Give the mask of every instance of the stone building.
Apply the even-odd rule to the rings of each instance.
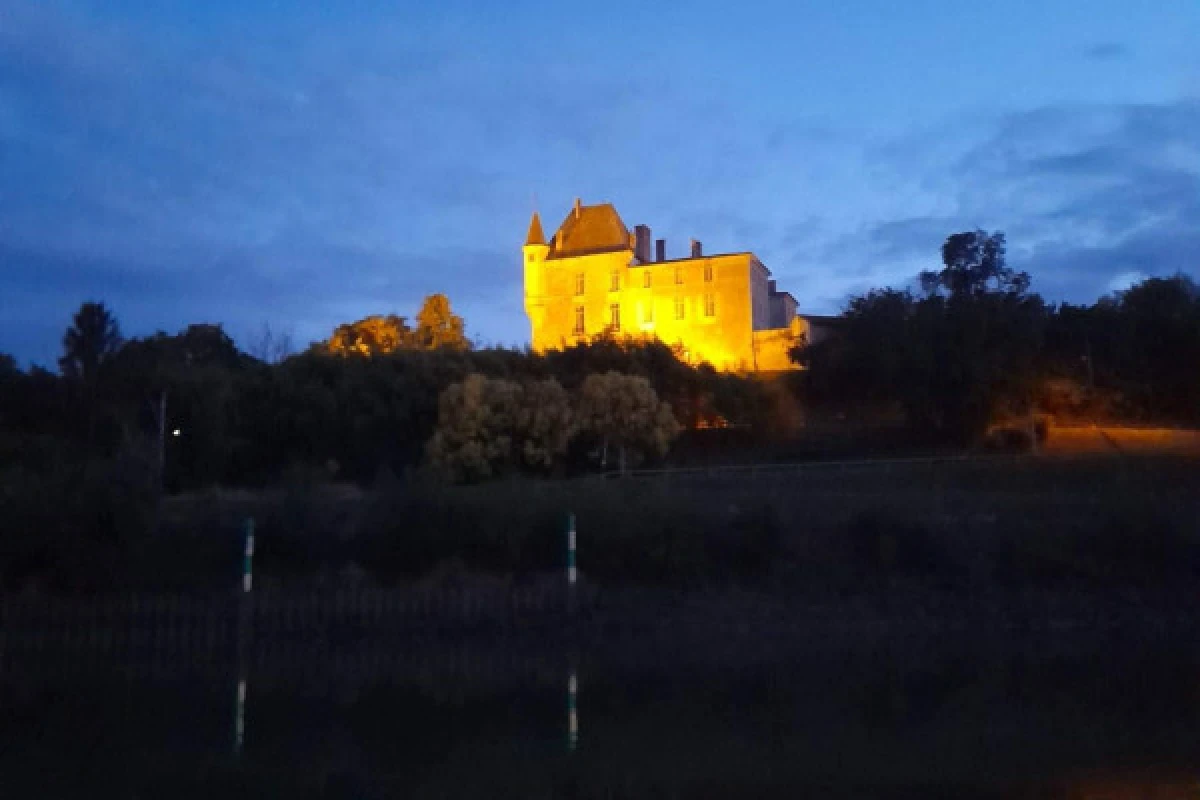
[[[568,346],[602,334],[655,337],[672,346],[690,363],[708,362],[718,369],[740,371],[779,371],[793,368],[787,352],[808,329],[807,319],[796,314],[796,299],[777,288],[768,268],[751,252],[704,254],[700,241],[691,240],[688,258],[667,259],[664,239],[653,240],[649,226],[638,225],[630,232],[611,203],[585,206],[578,199],[556,232],[547,241],[538,214],[534,212],[524,247],[524,304],[532,326],[532,346],[537,352]]]

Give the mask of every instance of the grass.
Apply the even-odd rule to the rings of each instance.
[[[695,586],[724,583],[803,587],[922,582],[944,588],[986,584],[1161,585],[1194,577],[1200,564],[1196,527],[1200,512],[1200,464],[1183,458],[1035,458],[868,465],[852,469],[822,468],[752,475],[719,473],[639,479],[548,481],[518,480],[459,487],[386,479],[367,490],[314,484],[255,495],[223,492],[173,498],[167,506],[165,541],[218,541],[235,551],[238,520],[252,514],[258,521],[261,570],[284,581],[354,569],[381,584],[423,575],[449,562],[473,570],[509,576],[558,569],[563,563],[567,514],[577,518],[580,566],[589,579],[604,584]]]
[[[383,476],[370,488],[328,484],[300,472],[276,488],[257,492],[218,489],[167,498],[155,514],[144,513],[135,494],[104,502],[106,481],[58,499],[70,487],[24,486],[9,494],[3,523],[13,530],[1,538],[7,570],[29,564],[49,587],[169,589],[222,588],[239,574],[243,521],[253,516],[257,532],[256,574],[266,583],[336,582],[353,579],[386,586],[448,571],[484,573],[513,580],[563,567],[567,514],[577,518],[580,571],[592,583],[687,588],[735,584],[802,591],[891,590],[899,584],[959,592],[1018,585],[1157,587],[1182,583],[1200,572],[1200,461],[1180,457],[1111,455],[1102,457],[1031,457],[814,466],[776,471],[701,471],[644,478],[500,481],[461,487]],[[20,575],[8,574],[8,587],[21,587]]]

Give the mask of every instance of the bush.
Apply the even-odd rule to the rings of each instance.
[[[64,591],[101,590],[121,585],[128,580],[129,559],[148,538],[154,518],[153,472],[137,452],[128,451],[109,461],[100,461],[81,467],[37,473],[19,468],[5,470],[0,478],[0,589],[17,589],[34,583]]]
[[[994,425],[988,429],[983,438],[983,448],[992,451],[1011,453],[1030,452],[1035,443],[1040,446],[1046,441],[1048,434],[1048,421],[1044,416],[1035,417],[1032,430],[1027,419],[1010,421]]]

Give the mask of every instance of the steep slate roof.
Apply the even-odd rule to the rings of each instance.
[[[545,245],[545,238],[544,234],[538,213],[535,211],[532,216],[525,244],[526,246],[533,245]]]
[[[554,236],[550,258],[576,256],[594,253],[631,249],[630,234],[611,203],[589,206],[578,206],[570,211]]]

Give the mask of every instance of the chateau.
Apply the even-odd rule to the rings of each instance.
[[[601,334],[655,337],[675,347],[689,363],[707,362],[719,369],[734,371],[779,371],[793,368],[787,352],[808,329],[807,321],[796,314],[796,301],[788,292],[778,291],[767,267],[751,252],[704,255],[700,241],[691,240],[689,257],[667,259],[665,239],[652,241],[650,227],[637,224],[631,234],[611,203],[583,206],[579,199],[552,237],[547,242],[538,213],[533,213],[524,247],[524,304],[532,326],[532,346],[536,352],[568,346]]]

